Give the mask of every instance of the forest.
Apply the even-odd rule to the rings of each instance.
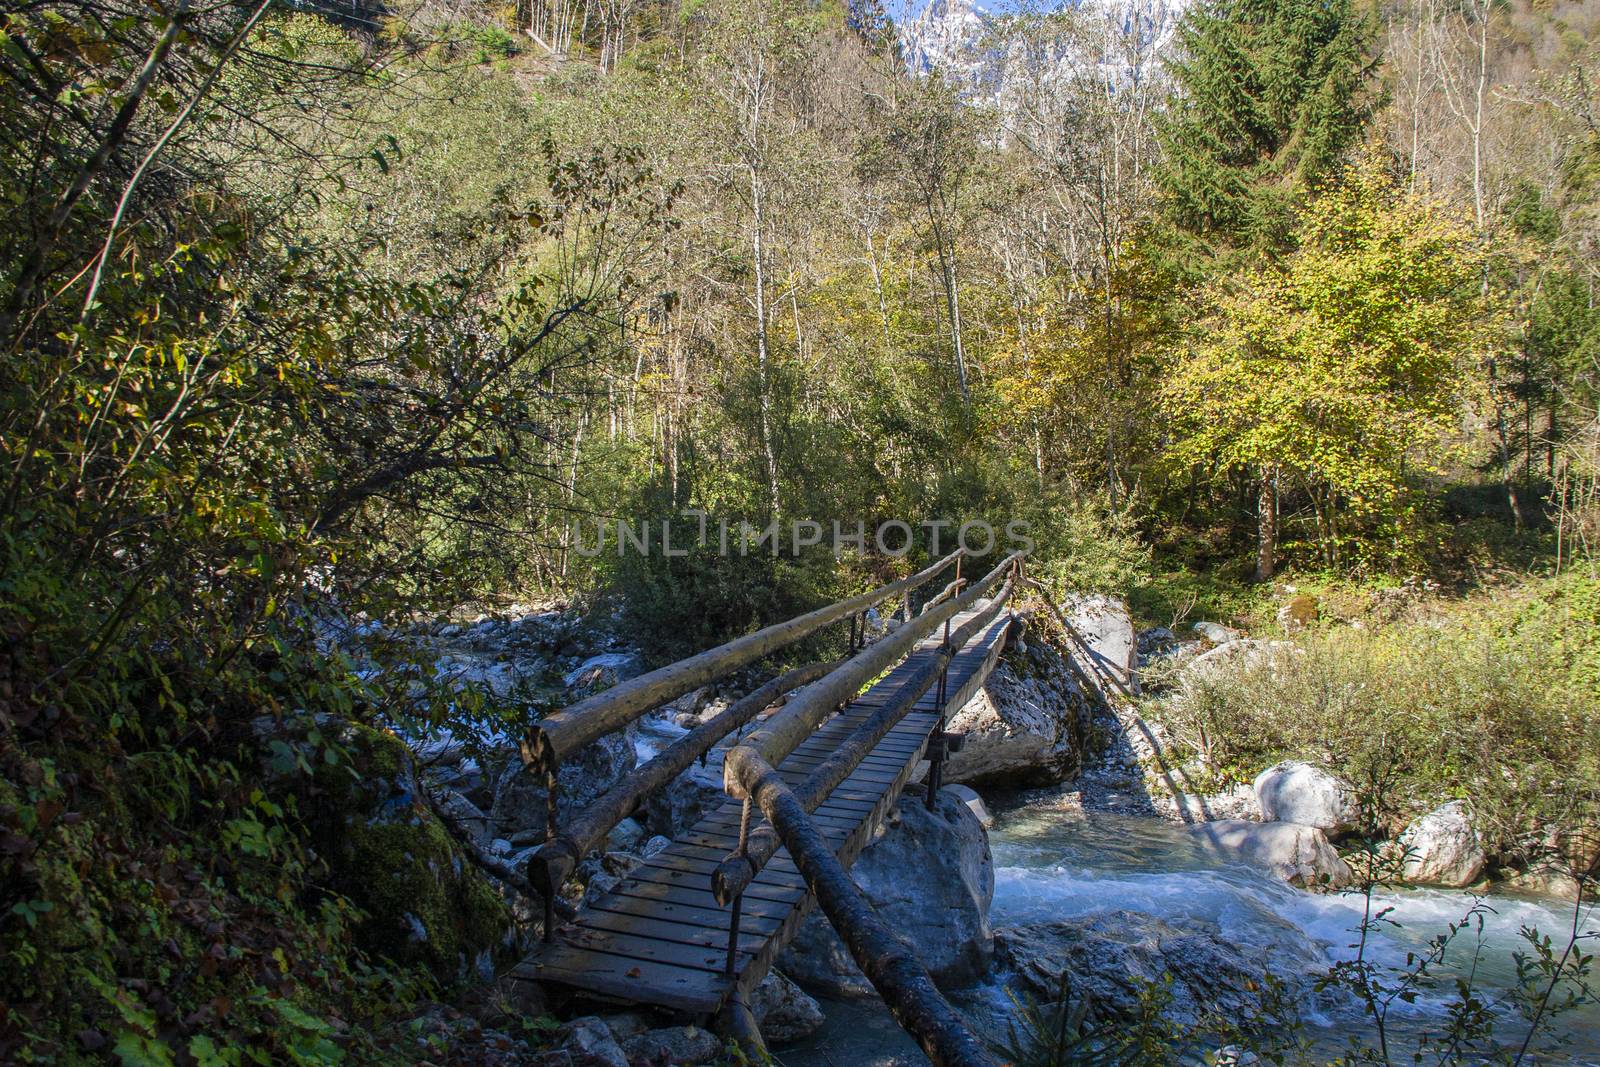
[[[549,605],[662,664],[897,578],[937,558],[969,521],[1028,533],[1029,571],[1057,596],[1115,595],[1142,629],[1216,620],[1244,632],[1303,629],[1304,670],[1255,669],[1202,688],[1166,724],[1220,784],[1244,781],[1272,758],[1321,758],[1375,788],[1373,825],[1399,827],[1437,801],[1470,797],[1494,862],[1524,872],[1557,852],[1581,902],[1600,862],[1600,3],[1577,0],[1017,0],[986,10],[958,0],[892,9],[879,0],[3,0],[0,45],[0,1062],[158,1064],[500,1062],[458,1020],[487,1019],[537,1050],[559,1021],[507,1007],[502,983],[527,906],[487,875],[447,893],[440,936],[401,945],[377,930],[386,901],[358,872],[385,844],[330,827],[397,758],[389,742],[413,729],[474,746],[562,705],[560,679],[506,689],[452,680],[419,629]],[[461,843],[431,823],[431,862],[461,864]],[[783,537],[727,551],[726,531],[777,525]],[[873,541],[886,522],[904,525],[906,552]],[[1580,946],[1571,973],[1592,1002],[1595,982]],[[457,965],[479,944],[498,945],[472,975]],[[624,551],[627,530],[647,531],[658,551]],[[841,553],[823,531],[867,531]],[[1148,1049],[1113,1063],[1178,1063]]]

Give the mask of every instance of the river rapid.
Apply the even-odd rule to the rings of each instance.
[[[1170,918],[1196,918],[1218,923],[1226,939],[1270,957],[1277,942],[1314,946],[1328,964],[1354,958],[1365,902],[1359,893],[1310,893],[1289,887],[1250,865],[1227,862],[1194,842],[1181,826],[1150,817],[1056,811],[1022,802],[1001,812],[991,839],[997,870],[993,925],[1080,916],[1114,907]],[[1436,974],[1441,980],[1411,1005],[1395,1004],[1390,1028],[1404,1039],[1437,1027],[1458,977],[1476,973],[1476,989],[1493,1003],[1516,982],[1514,952],[1527,947],[1520,930],[1531,926],[1563,945],[1575,919],[1572,904],[1520,894],[1487,895],[1481,943],[1475,925],[1455,938]],[[1375,895],[1374,910],[1392,909],[1366,951],[1371,962],[1399,971],[1407,965],[1407,952],[1424,951],[1428,942],[1471,910],[1476,899],[1463,891],[1399,888]],[[1590,1004],[1558,1020],[1558,1028],[1572,1040],[1566,1050],[1542,1062],[1600,1066],[1600,1008]],[[1361,1016],[1325,1009],[1306,1020],[1322,1046],[1336,1053]],[[1600,947],[1600,911],[1589,905],[1578,916],[1590,954]],[[1519,1039],[1526,1026],[1510,1016],[1503,1030]]]
[[[1155,817],[1075,811],[1036,794],[996,805],[997,824],[990,834],[997,874],[992,919],[994,927],[1125,909],[1168,919],[1200,919],[1217,923],[1226,939],[1267,960],[1282,946],[1313,947],[1322,973],[1337,960],[1353,958],[1365,902],[1359,894],[1313,894],[1289,887],[1252,866],[1229,862],[1198,846],[1181,827]],[[1396,1063],[1410,1062],[1410,1048],[1421,1033],[1438,1030],[1458,975],[1473,974],[1476,992],[1491,1003],[1502,1001],[1517,977],[1513,953],[1527,946],[1519,931],[1533,926],[1562,946],[1575,921],[1572,904],[1519,894],[1495,893],[1486,897],[1481,941],[1474,927],[1456,937],[1436,973],[1440,981],[1410,1005],[1396,1003],[1389,1017],[1391,1052]],[[927,1062],[876,1002],[828,1003],[825,1029],[800,1047],[778,1053],[790,1067],[832,1064],[884,1067]],[[1374,898],[1374,909],[1393,908],[1381,931],[1368,942],[1367,959],[1397,971],[1406,966],[1408,952],[1419,950],[1475,906],[1475,897],[1462,891],[1407,889],[1385,891]],[[1366,1027],[1357,1004],[1328,995],[1306,1013],[1307,1036],[1315,1043],[1311,1062],[1327,1062],[1346,1049],[1348,1035]],[[1523,1062],[1600,1067],[1600,1007],[1589,1005],[1559,1018],[1557,1028],[1569,1044]],[[957,1002],[989,1029],[1001,1025],[1010,1003],[999,975],[984,985],[956,996]],[[1588,954],[1600,949],[1600,910],[1590,905],[1577,915]],[[1518,1045],[1527,1027],[1507,1005],[1499,1034]]]

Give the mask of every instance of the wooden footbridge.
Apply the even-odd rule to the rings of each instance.
[[[711,1018],[747,1045],[761,1042],[746,999],[816,902],[899,1021],[938,1064],[989,1064],[982,1046],[933,984],[913,949],[880,920],[846,873],[925,758],[929,804],[938,789],[944,755],[960,741],[943,730],[947,717],[973,695],[991,672],[1016,621],[1006,607],[1021,580],[1022,557],[1014,554],[974,583],[960,577],[964,552],[957,551],[915,575],[764,630],[627,682],[547,717],[530,730],[523,757],[544,775],[549,798],[546,840],[529,861],[528,878],[546,900],[544,939],[513,974],[590,995]],[[829,625],[849,621],[851,654],[840,662],[810,664],[777,676],[661,752],[583,811],[561,819],[557,771],[565,758],[676,697],[751,664]],[[581,857],[602,845],[609,830],[735,730],[740,732],[724,757],[724,785],[730,799],[565,922],[557,922],[557,896]],[[873,643],[866,643],[865,611],[888,601],[904,608],[899,624]],[[913,594],[953,569],[953,579],[912,613]]]

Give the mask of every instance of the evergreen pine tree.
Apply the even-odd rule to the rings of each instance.
[[[1171,69],[1180,91],[1159,128],[1165,159],[1161,180],[1171,221],[1211,244],[1282,251],[1291,239],[1291,207],[1297,192],[1335,170],[1378,104],[1372,83],[1377,65],[1375,13],[1355,6],[1362,0],[1206,0],[1190,12],[1180,29],[1181,52]]]

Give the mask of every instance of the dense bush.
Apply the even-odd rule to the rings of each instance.
[[[1470,799],[1489,848],[1509,858],[1537,845],[1548,827],[1591,827],[1600,822],[1600,715],[1596,709],[1595,671],[1600,665],[1600,607],[1595,583],[1584,578],[1542,583],[1520,594],[1473,598],[1431,621],[1407,621],[1365,628],[1340,626],[1307,635],[1295,643],[1238,655],[1225,667],[1187,672],[1179,692],[1156,707],[1186,744],[1201,751],[1221,776],[1245,780],[1278,758],[1306,758],[1336,766],[1372,798],[1378,823],[1392,833],[1415,814],[1451,797]]]

